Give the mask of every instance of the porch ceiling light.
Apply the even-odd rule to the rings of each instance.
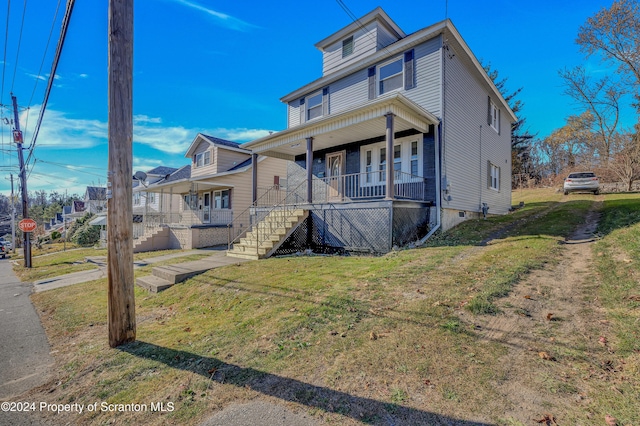
[[[301,145],[299,144],[301,143],[294,143],[296,144],[291,144],[290,146],[291,148],[295,148]]]

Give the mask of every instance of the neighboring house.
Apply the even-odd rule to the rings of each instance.
[[[106,194],[106,187],[100,187],[88,186],[85,191],[84,202],[85,213],[89,213],[96,214],[106,212],[107,199]]]
[[[164,180],[179,169],[164,166],[160,166],[143,173],[144,179],[139,181],[135,176],[132,183],[133,189],[133,206],[134,238],[138,238],[144,234],[144,228],[154,224],[161,224],[169,220],[168,215],[169,211],[164,207],[171,205],[170,194],[160,194],[153,192],[146,191],[146,188],[150,185],[158,182]],[[160,213],[164,210],[164,214]]]
[[[80,217],[82,217],[86,214],[85,201],[77,200],[72,201],[72,205],[68,207],[70,207],[70,212],[67,214],[65,214],[65,218],[67,218],[71,221]],[[65,206],[63,211],[66,211],[67,207]]]
[[[158,206],[159,215],[163,218],[160,226],[140,239],[141,241],[134,247],[134,251],[141,251],[153,249],[179,248],[188,249],[227,244],[229,240],[229,225],[243,217],[249,220],[248,210],[251,204],[253,179],[251,154],[248,150],[240,148],[237,143],[199,133],[194,139],[185,155],[191,163],[156,181],[149,183],[145,190],[148,194],[153,193],[158,197],[168,196],[170,201]],[[286,175],[286,161],[274,158],[262,157],[256,160],[260,166],[260,175],[255,177],[272,186],[274,182],[279,182]]]
[[[256,154],[289,160],[287,179],[289,191],[281,210],[293,204],[297,206],[297,229],[288,230],[283,241],[274,235],[236,241],[235,253],[252,252],[262,257],[307,249],[330,252],[351,251],[383,253],[421,238],[437,228],[447,229],[468,218],[481,216],[483,212],[506,215],[511,205],[511,166],[510,131],[515,115],[449,19],[407,35],[382,9],[378,8],[315,45],[322,52],[323,76],[281,98],[287,106],[287,129],[241,145]],[[269,214],[271,223],[276,209],[260,210],[257,220]],[[265,250],[258,248],[264,240],[276,240],[275,244],[267,241]],[[254,201],[261,206],[254,188]]]

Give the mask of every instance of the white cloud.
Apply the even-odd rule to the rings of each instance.
[[[133,118],[134,125],[137,124],[147,123],[151,123],[158,124],[162,122],[162,118],[158,118],[150,117],[146,115],[134,115]]]
[[[236,129],[216,129],[207,134],[229,140],[237,142],[246,142],[264,137],[270,134],[270,130],[258,129],[254,129],[238,128]]]
[[[67,117],[65,113],[48,108],[45,113],[36,144],[37,148],[49,147],[53,147],[61,149],[74,149],[91,148],[107,141],[107,124],[98,120],[78,119]],[[23,126],[25,136],[24,139],[25,145],[30,144],[40,111],[41,106],[38,105],[22,113],[20,120],[29,126]]]
[[[247,31],[253,28],[258,28],[256,26],[224,13],[211,9],[189,0],[173,0],[175,2],[196,10],[202,12],[211,17],[219,24],[224,27],[234,30],[241,31]]]

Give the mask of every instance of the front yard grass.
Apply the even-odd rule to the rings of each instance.
[[[507,293],[530,270],[557,262],[561,251],[559,243],[584,218],[594,197],[577,195],[559,204],[553,192],[550,199],[527,193],[533,201],[511,215],[468,222],[431,240],[425,248],[397,251],[381,257],[343,257],[321,256],[275,258],[214,269],[154,296],[136,287],[137,341],[113,350],[107,346],[106,284],[102,280],[32,295],[42,318],[59,366],[51,387],[37,396],[50,402],[174,403],[175,411],[159,413],[83,413],[67,420],[84,424],[103,424],[108,421],[126,424],[197,424],[212,412],[233,403],[268,396],[335,424],[387,424],[391,415],[401,424],[426,424],[459,420],[498,423],[508,408],[492,384],[511,375],[497,361],[508,350],[498,342],[479,339],[473,324],[473,315],[497,313],[494,301]],[[613,323],[637,307],[627,298],[637,292],[637,280],[623,285],[615,280],[612,284],[620,294],[608,304]],[[639,232],[636,222],[615,225],[602,241],[616,254],[602,254],[603,260],[620,254],[616,247],[626,237],[615,232]],[[622,246],[632,262],[610,266],[606,273],[638,274],[638,259],[629,246]],[[560,389],[573,389],[571,383],[549,378],[549,399]],[[637,344],[629,338],[625,360],[637,359]],[[621,334],[632,331],[638,317],[620,322]],[[629,372],[638,384],[637,362]],[[605,219],[618,209],[605,209]],[[486,245],[478,245],[493,235],[498,235]]]

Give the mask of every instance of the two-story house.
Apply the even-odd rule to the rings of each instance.
[[[241,145],[256,154],[289,160],[287,187],[291,191],[281,208],[306,215],[304,220],[282,219],[296,224],[297,229],[286,231],[281,239],[273,235],[258,237],[252,232],[233,246],[236,254],[253,253],[259,257],[309,248],[322,251],[361,251],[381,253],[424,237],[430,231],[449,228],[466,219],[486,213],[506,214],[511,206],[510,178],[511,173],[510,124],[517,119],[509,106],[450,20],[440,22],[408,35],[380,7],[315,44],[322,54],[322,76],[280,99],[287,105],[287,129]],[[274,213],[261,213],[256,220]]]
[[[134,251],[138,251],[177,248],[187,249],[229,244],[230,227],[235,220],[238,225],[248,221],[251,203],[253,181],[258,179],[270,188],[286,175],[286,161],[276,158],[261,156],[257,162],[260,166],[260,174],[254,176],[250,150],[242,149],[238,143],[199,133],[192,142],[184,156],[190,160],[190,164],[175,170],[171,173],[156,180],[148,181],[140,190],[146,193],[148,199],[152,198],[157,201],[156,207],[158,220],[152,224],[155,228],[134,245]],[[257,187],[259,191],[266,192],[268,188]]]

